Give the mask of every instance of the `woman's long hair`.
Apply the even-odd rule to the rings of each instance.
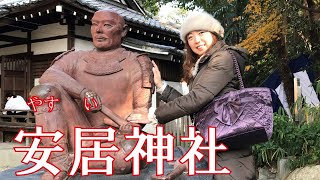
[[[189,43],[185,43],[184,61],[183,66],[183,76],[182,81],[185,81],[188,85],[193,77],[191,72],[197,60],[197,54],[196,54],[193,52],[188,44]]]

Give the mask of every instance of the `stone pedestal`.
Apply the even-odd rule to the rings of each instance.
[[[85,176],[81,177],[79,173],[75,176],[69,178],[69,180],[124,180],[151,180],[152,175],[156,173],[156,162],[148,164],[147,168],[144,169],[140,171],[140,176],[132,176],[132,174],[106,176],[102,174],[93,174],[89,176]],[[15,172],[22,170],[24,170],[32,166],[32,164],[27,164],[29,165],[22,165],[0,172],[0,180],[39,180],[44,172],[44,170],[39,171],[33,174],[26,176],[17,176],[16,177]],[[204,175],[188,176],[187,174],[183,174],[176,179],[179,180],[212,180],[212,175]],[[173,164],[169,164],[166,162],[164,162],[164,166],[165,174],[169,173],[173,168]],[[203,161],[196,164],[197,169],[207,169],[207,162]],[[175,149],[174,156],[175,154],[175,159],[177,159],[182,156],[182,152],[177,149]]]
[[[278,160],[277,165],[277,179],[282,180],[284,180],[290,172],[291,172],[289,168],[289,164],[288,159],[284,159],[286,158]]]
[[[285,180],[320,180],[319,171],[320,173],[320,165],[317,165],[313,166],[308,166],[301,168],[299,168],[295,170],[291,173],[289,175]]]

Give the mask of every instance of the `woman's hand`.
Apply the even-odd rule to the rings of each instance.
[[[130,114],[127,119],[127,121],[131,122],[132,123],[148,124],[153,122],[156,121],[154,117],[148,117],[147,115],[137,114]]]
[[[161,74],[158,68],[158,67],[154,61],[152,61],[153,66],[152,70],[154,75],[154,82],[157,88],[161,88],[161,87],[163,84],[161,77]]]

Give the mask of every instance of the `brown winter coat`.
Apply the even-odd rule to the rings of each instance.
[[[231,50],[236,57],[242,71],[246,57],[246,53],[244,50],[237,48],[228,46],[224,41],[218,41],[200,60],[198,73],[196,75],[189,84],[189,93],[183,96],[177,91],[168,85],[159,98],[167,103],[157,108],[155,115],[161,125],[177,118],[187,115],[191,115],[196,112],[197,112],[216,97],[233,90],[239,89],[239,82],[235,72],[232,57],[226,50],[232,48]]]

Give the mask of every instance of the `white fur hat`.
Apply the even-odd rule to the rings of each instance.
[[[224,28],[222,27],[220,22],[211,15],[205,12],[193,12],[189,14],[182,24],[180,30],[180,38],[185,44],[186,42],[186,37],[191,31],[200,30],[204,30],[208,31],[213,32],[223,38],[224,36]]]

